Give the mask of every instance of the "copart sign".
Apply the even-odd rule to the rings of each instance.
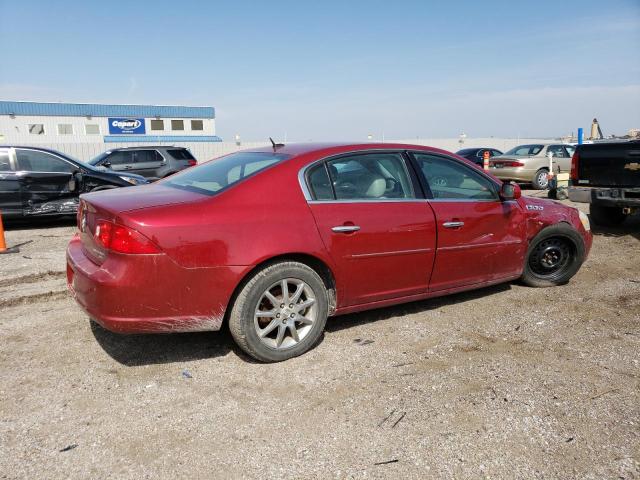
[[[109,128],[109,133],[118,135],[123,134],[145,134],[145,119],[123,118],[108,118]]]

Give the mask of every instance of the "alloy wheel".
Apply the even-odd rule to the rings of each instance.
[[[282,350],[291,348],[297,345],[308,335],[317,319],[317,312],[315,296],[310,286],[302,280],[293,278],[286,278],[275,283],[265,290],[259,300],[254,315],[254,325],[260,341],[271,349]]]

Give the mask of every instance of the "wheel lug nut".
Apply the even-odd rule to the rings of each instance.
[[[284,308],[285,306],[285,305],[283,302],[280,306],[280,308]]]
[[[280,318],[280,313],[277,313],[276,316],[276,318]]]
[[[294,318],[295,315],[292,313],[290,314],[290,318]]]
[[[289,308],[293,308],[293,304],[289,304]]]

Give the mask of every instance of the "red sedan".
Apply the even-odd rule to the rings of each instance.
[[[111,331],[125,333],[218,330],[226,320],[239,347],[261,361],[281,361],[304,353],[318,341],[329,316],[433,297],[519,279],[531,286],[549,286],[565,283],[579,270],[592,244],[588,218],[577,210],[549,200],[521,197],[518,185],[502,183],[468,161],[445,151],[422,146],[371,143],[362,145],[296,145],[241,151],[194,167],[150,185],[83,195],[78,215],[79,233],[71,240],[67,252],[69,286],[82,308],[96,321]]]

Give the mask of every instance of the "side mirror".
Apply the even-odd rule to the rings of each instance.
[[[500,190],[500,198],[503,200],[513,200],[517,199],[521,197],[521,191],[520,187],[515,183],[511,182],[509,183],[503,183]]]
[[[106,168],[111,168],[112,165],[110,161],[107,160],[100,165],[103,166]]]

